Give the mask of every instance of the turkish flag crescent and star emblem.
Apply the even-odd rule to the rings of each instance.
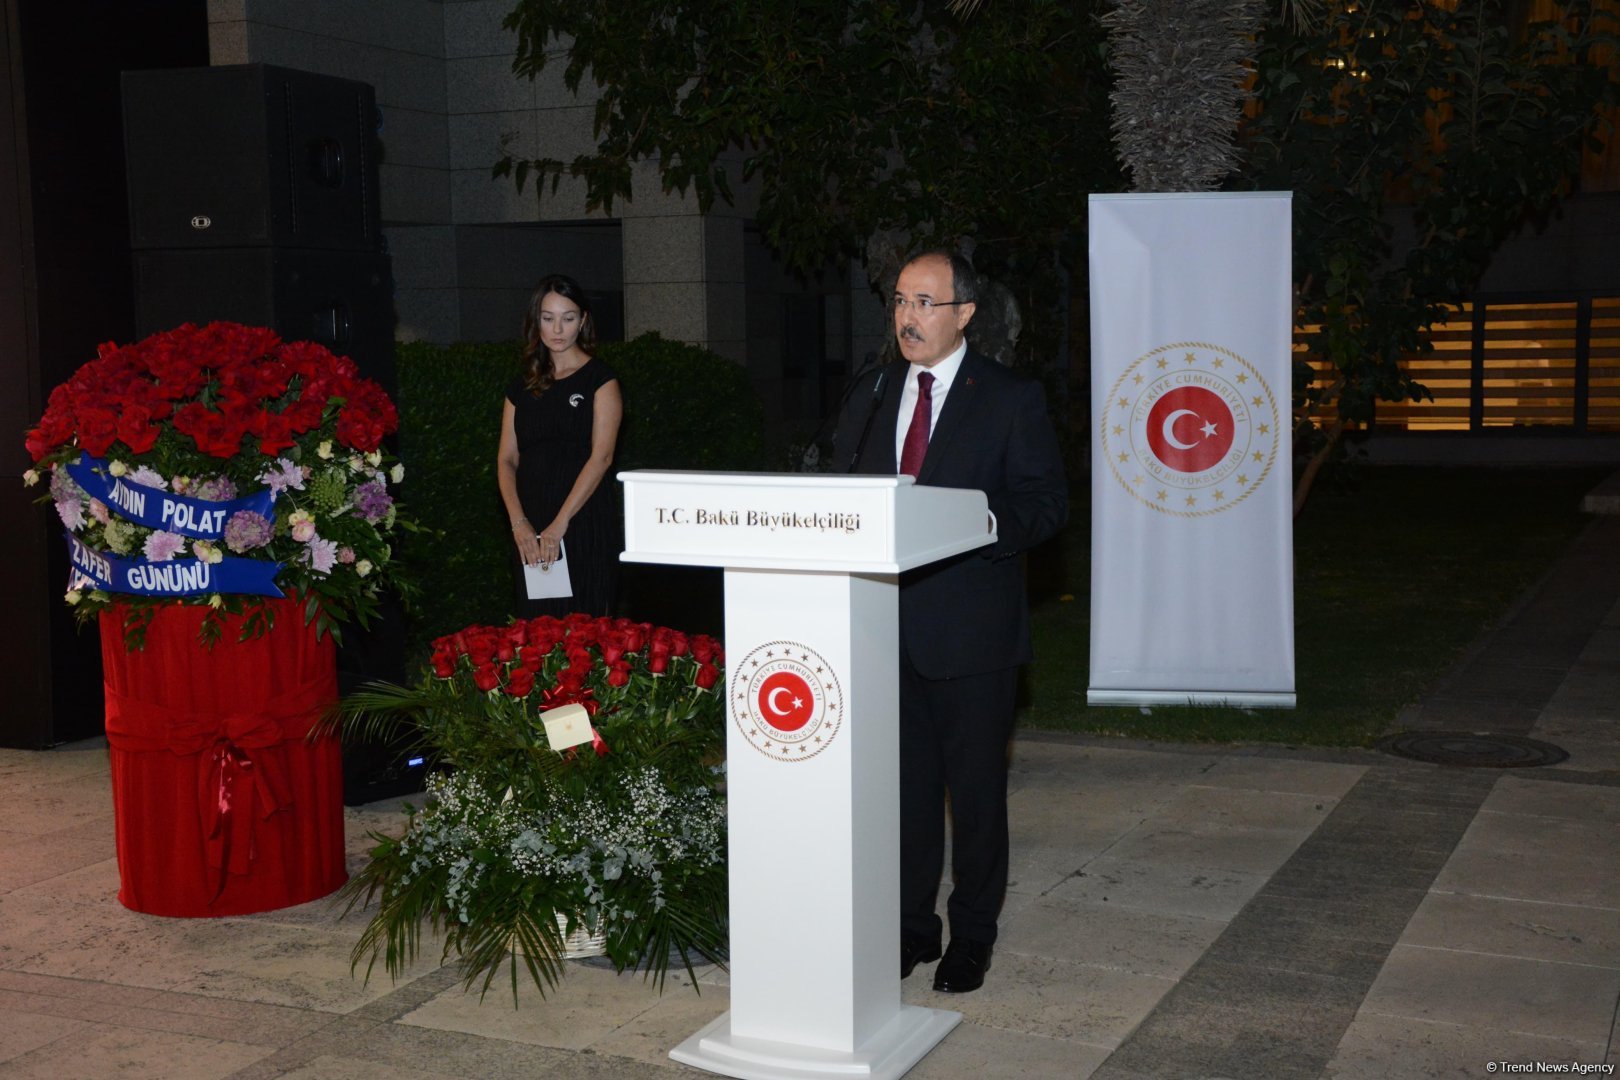
[[[1167,392],[1155,402],[1148,415],[1145,434],[1152,452],[1165,466],[1182,473],[1203,472],[1220,462],[1231,448],[1235,432],[1232,412],[1218,394],[1201,386],[1182,386]]]
[[[815,696],[805,679],[794,670],[781,670],[773,673],[760,683],[756,702],[759,716],[772,727],[784,733],[796,732],[810,720],[815,710]]]
[[[1099,417],[1099,449],[1115,478],[1136,500],[1162,514],[1199,519],[1231,509],[1264,484],[1285,448],[1290,430],[1284,410],[1258,368],[1233,350],[1209,343],[1179,342],[1156,348],[1127,365],[1115,380]]]
[[[777,761],[799,761],[813,759],[831,744],[841,729],[844,705],[840,683],[829,661],[803,642],[770,641],[749,651],[728,675],[731,716],[738,733],[756,749]]]

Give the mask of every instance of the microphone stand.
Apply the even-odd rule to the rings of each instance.
[[[875,416],[882,399],[884,385],[888,372],[886,368],[879,373],[874,385],[871,399],[859,439],[851,457],[847,472],[851,474],[855,471],[865,447]]]

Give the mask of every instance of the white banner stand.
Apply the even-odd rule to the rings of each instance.
[[[730,896],[730,1010],[672,1050],[672,1059],[716,1073],[751,1080],[892,1079],[903,1075],[962,1019],[956,1012],[901,1005],[899,968],[898,707],[898,573],[993,541],[983,492],[916,486],[910,477],[641,472],[625,472],[626,561],[725,567],[727,762]]]
[[[1092,194],[1088,199],[1092,333],[1092,544],[1089,706],[1207,705],[1290,708],[1296,705],[1293,602],[1292,349],[1291,193],[1286,192]]]

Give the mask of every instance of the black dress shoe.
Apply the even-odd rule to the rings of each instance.
[[[952,939],[935,973],[934,991],[946,993],[966,993],[977,989],[983,985],[985,974],[990,967],[992,948],[991,944],[961,939]]]
[[[900,970],[902,979],[908,977],[918,963],[938,960],[941,956],[941,947],[938,941],[918,936],[902,935],[900,951]]]

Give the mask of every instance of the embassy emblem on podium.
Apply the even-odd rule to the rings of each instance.
[[[1204,517],[1233,507],[1261,485],[1273,468],[1282,442],[1281,411],[1272,389],[1256,367],[1234,351],[1204,342],[1182,342],[1159,347],[1132,362],[1114,383],[1101,424],[1101,446],[1115,479],[1135,498],[1162,513],[1185,517]]]
[[[826,659],[801,642],[773,641],[753,649],[734,669],[730,712],[739,731],[752,746],[775,761],[800,761],[816,756],[831,743],[841,729],[844,703],[839,679]]]

